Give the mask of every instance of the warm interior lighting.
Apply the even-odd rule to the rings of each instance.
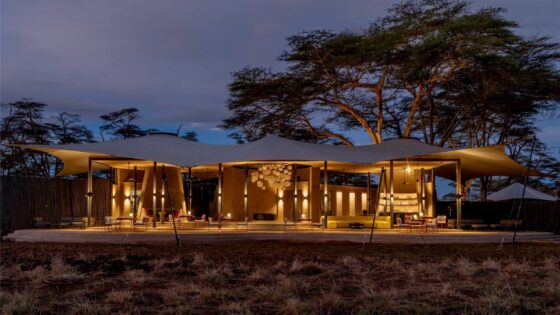
[[[305,219],[306,217],[305,213],[304,215],[303,213],[301,216],[302,219]]]
[[[230,219],[231,217],[231,213],[227,213],[227,218]]]
[[[187,214],[188,215],[190,216],[191,215],[191,211],[188,211]]]
[[[406,172],[410,174],[412,170],[410,166],[408,164],[406,167]]]
[[[419,218],[418,217],[415,213],[413,216],[413,220],[414,218],[415,220]]]

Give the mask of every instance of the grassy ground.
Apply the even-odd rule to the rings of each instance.
[[[350,243],[297,243],[274,241],[198,244],[185,244],[179,249],[170,245],[140,245],[130,246],[106,245],[1,243],[0,304],[3,314],[58,313],[93,314],[117,313],[210,314],[218,313],[291,314],[305,313],[338,314],[391,314],[396,313],[435,314],[444,313],[497,314],[560,313],[560,244],[524,244],[514,247],[509,245],[498,251],[498,245],[380,245],[366,246]]]

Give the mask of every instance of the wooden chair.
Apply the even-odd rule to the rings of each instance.
[[[395,227],[399,230],[402,228],[410,229],[410,220],[408,221],[409,223],[403,223],[401,218],[399,217],[396,218],[396,223]]]
[[[447,217],[444,215],[438,215],[436,218],[436,224],[438,228],[447,228]]]
[[[438,219],[431,217],[427,218],[425,218],[426,220],[426,230],[431,229],[431,230],[435,230],[437,232],[438,229],[437,220]]]
[[[133,228],[136,232],[136,228],[139,227],[144,229],[144,231],[147,231],[148,229],[148,224],[150,219],[148,217],[143,217],[141,220],[137,220],[133,222]]]
[[[110,216],[105,216],[104,219],[104,225],[109,231],[113,229],[118,223],[112,220],[114,219]]]

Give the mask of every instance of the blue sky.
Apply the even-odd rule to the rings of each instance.
[[[227,85],[231,79],[231,73],[247,65],[282,67],[275,59],[285,47],[285,38],[300,31],[316,29],[359,30],[383,14],[395,1],[377,1],[293,0],[271,1],[245,0],[240,1],[126,0],[98,0],[94,1],[74,0],[1,0],[0,5],[1,48],[0,53],[0,102],[7,103],[25,97],[48,103],[52,113],[62,111],[81,114],[86,124],[96,130],[100,114],[130,106],[139,107],[143,116],[141,125],[174,132],[180,124],[184,130],[196,130],[204,143],[232,143],[226,132],[215,127],[228,115],[225,105],[228,96]],[[494,0],[472,2],[474,7],[497,6],[507,8],[506,16],[521,23],[520,33],[527,36],[548,35],[560,42],[560,0]],[[538,123],[541,129],[540,137],[551,147],[560,147],[560,119],[544,115]],[[367,138],[357,134],[353,137],[367,144]]]

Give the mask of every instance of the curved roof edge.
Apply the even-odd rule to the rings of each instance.
[[[57,175],[67,175],[76,173],[87,172],[88,161],[89,157],[106,158],[123,158],[158,162],[179,167],[191,167],[240,162],[281,161],[323,161],[361,165],[368,165],[390,160],[419,159],[460,160],[464,180],[487,175],[521,176],[527,168],[508,158],[504,146],[462,149],[447,149],[423,143],[416,139],[404,138],[392,139],[379,144],[356,146],[317,144],[297,141],[270,135],[255,141],[243,144],[227,145],[204,144],[187,140],[170,133],[155,133],[143,137],[92,143],[57,145],[11,145],[44,152],[58,157],[64,162],[64,169]],[[437,169],[436,174],[446,178],[454,178],[455,170],[453,165],[445,165]],[[95,164],[95,169],[102,169],[107,167]]]

